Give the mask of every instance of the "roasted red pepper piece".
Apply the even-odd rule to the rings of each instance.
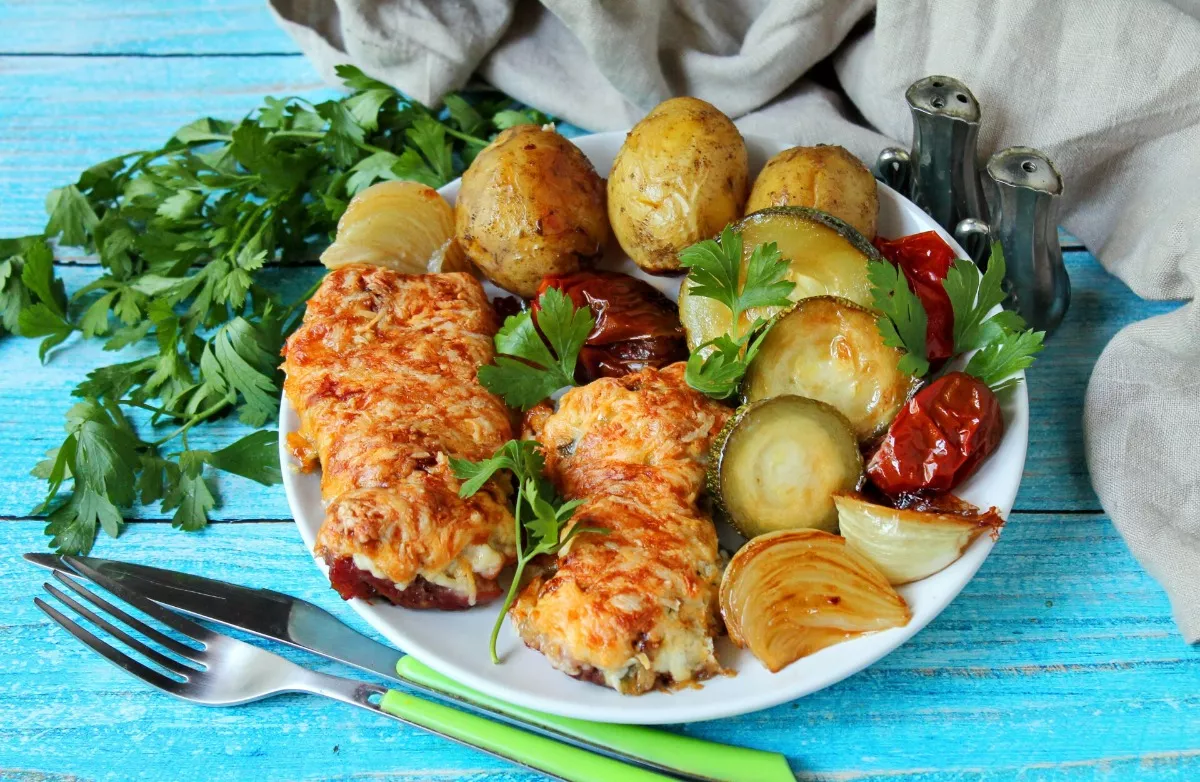
[[[576,376],[584,383],[600,377],[617,377],[649,367],[662,367],[687,358],[688,353],[676,306],[664,295],[650,284],[631,276],[616,272],[591,271],[560,275],[547,275],[537,290],[538,296],[551,286],[569,295],[576,308],[589,306],[596,323],[580,355]],[[535,298],[533,308],[536,318],[537,302]]]
[[[881,491],[893,498],[906,494],[949,492],[971,474],[997,447],[1003,435],[1003,421],[999,403],[992,391],[978,379],[961,372],[951,372],[922,388],[898,414],[878,448],[869,460],[867,473],[872,483]]]
[[[951,266],[957,258],[955,253],[935,231],[928,231],[891,240],[875,237],[874,243],[879,252],[902,270],[911,287],[924,306],[927,316],[926,354],[929,360],[935,363],[950,358],[954,353],[953,327],[954,323],[952,304],[943,287],[943,282]]]

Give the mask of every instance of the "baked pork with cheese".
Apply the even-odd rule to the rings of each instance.
[[[497,319],[478,280],[467,274],[407,275],[376,266],[350,265],[329,272],[308,305],[302,325],[288,340],[284,350],[285,394],[299,414],[300,427],[288,440],[299,463],[311,469],[319,463],[326,514],[317,538],[316,553],[329,565],[332,584],[344,598],[379,596],[406,607],[459,609],[492,599],[501,593],[496,577],[516,555],[508,485],[495,481],[470,498],[460,499],[449,458],[486,459],[514,434],[506,405],[478,384],[476,368],[492,361]]]
[[[521,593],[509,614],[526,645],[545,654],[553,666],[567,674],[630,694],[693,684],[722,672],[713,647],[720,628],[718,593],[722,567],[715,528],[709,514],[698,505],[710,447],[731,411],[686,385],[683,362],[659,370],[650,368],[618,378],[605,378],[565,393],[554,412],[545,404],[526,417],[526,435],[535,437],[545,450],[546,473],[566,498],[584,500],[569,523],[605,528],[607,533],[580,533]]]

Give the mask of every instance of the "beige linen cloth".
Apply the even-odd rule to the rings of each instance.
[[[660,100],[685,93],[708,100],[739,120],[741,129],[798,143],[839,142],[869,162],[887,142],[912,138],[904,94],[909,83],[930,73],[957,76],[974,90],[984,109],[980,155],[1017,143],[1043,149],[1066,177],[1060,221],[1087,244],[1105,266],[1144,298],[1192,300],[1200,286],[1200,0],[983,0],[542,0],[269,0],[280,22],[328,77],[336,63],[350,62],[429,104],[477,74],[526,103],[594,131],[629,127]],[[1186,640],[1200,640],[1200,305],[1194,303],[1125,328],[1107,346],[1093,370],[1084,411],[1086,454],[1095,490],[1136,557],[1165,587]]]

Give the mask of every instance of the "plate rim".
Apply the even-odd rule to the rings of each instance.
[[[640,700],[621,695],[623,705],[601,705],[567,699],[552,700],[508,686],[432,655],[410,650],[414,639],[403,635],[382,609],[393,607],[379,606],[357,598],[347,601],[351,609],[392,644],[434,670],[483,693],[521,706],[565,717],[623,724],[657,724],[706,721],[751,713],[795,700],[833,685],[877,663],[902,646],[941,614],[973,579],[995,545],[991,536],[983,535],[970,545],[958,561],[928,578],[934,578],[953,568],[960,580],[935,599],[930,597],[922,605],[922,616],[915,615],[907,625],[830,647],[821,653],[869,639],[875,648],[852,663],[830,666],[792,686],[766,687],[757,692],[743,692],[736,699],[698,704],[680,699],[679,704],[646,710],[636,708]],[[299,473],[286,439],[298,424],[298,415],[285,396],[281,394],[278,437],[284,488],[297,530],[320,573],[327,579],[327,565],[312,554],[315,538],[299,518],[303,513],[296,486],[302,477],[317,477]],[[1018,420],[1007,423],[1002,441],[1015,436],[1016,449],[1010,459],[1019,466],[1007,495],[995,503],[1007,521],[1020,486],[1028,451],[1029,406],[1026,382],[1018,383],[1012,401]],[[600,146],[625,137],[627,130],[575,136],[570,140],[590,156],[587,147]],[[779,150],[795,145],[759,134],[743,134],[748,146]],[[929,219],[929,230],[934,230],[962,257],[969,257],[953,237]],[[902,204],[916,205],[881,181],[876,185]],[[459,178],[438,190],[457,190]],[[1023,370],[1018,377],[1025,381]]]

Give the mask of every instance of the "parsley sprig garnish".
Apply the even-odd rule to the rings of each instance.
[[[536,324],[531,310],[509,316],[494,338],[497,355],[494,364],[482,366],[478,371],[479,380],[486,389],[503,398],[510,407],[527,410],[560,389],[575,384],[575,368],[579,354],[595,324],[589,307],[575,308],[569,296],[555,288],[549,288],[539,297]]]
[[[905,353],[899,364],[900,370],[914,377],[922,377],[929,371],[929,363],[926,356],[926,341],[927,315],[920,299],[911,289],[904,274],[897,265],[882,259],[874,259],[868,262],[868,274],[874,306],[880,314],[876,324],[886,345],[903,349]]]
[[[1032,365],[1035,356],[1043,349],[1045,332],[1027,330],[1025,320],[1011,309],[989,314],[992,309],[1007,297],[1002,287],[1006,272],[1006,263],[1001,245],[997,242],[992,244],[986,271],[981,273],[972,261],[959,259],[949,270],[944,285],[954,311],[955,353],[977,350],[963,371],[978,378],[997,391],[1011,383],[1012,376]]]
[[[139,357],[94,370],[72,393],[82,401],[68,412],[65,439],[33,473],[47,480],[48,497],[37,510],[48,514],[51,545],[64,552],[88,552],[99,528],[115,536],[135,504],[158,505],[179,528],[203,528],[217,500],[205,480],[213,469],[234,473],[268,484],[280,481],[274,433],[262,430],[214,452],[190,447],[187,436],[198,426],[234,411],[249,427],[265,427],[277,414],[281,375],[277,368],[282,340],[298,324],[308,292],[285,301],[266,280],[270,264],[310,260],[330,238],[351,196],[382,179],[415,179],[436,188],[458,175],[498,129],[548,119],[495,93],[448,97],[443,117],[350,66],[337,71],[353,94],[315,105],[300,98],[266,98],[263,106],[237,122],[204,117],[181,128],[161,148],[126,154],[95,165],[47,198],[48,221],[43,235],[0,240],[0,321],[7,332],[41,338],[41,357],[73,335],[103,338],[107,350],[143,347]],[[54,275],[51,241],[99,256],[101,275],[69,297]]]
[[[509,470],[518,488],[513,511],[517,548],[517,563],[510,587],[492,630],[489,641],[490,656],[493,663],[499,663],[495,642],[504,619],[520,591],[522,577],[526,566],[537,556],[556,553],[577,535],[586,532],[607,533],[605,529],[570,523],[575,510],[582,504],[581,500],[564,501],[543,473],[545,463],[537,442],[512,440],[504,444],[491,458],[477,463],[460,459],[451,459],[451,465],[456,477],[463,482],[459,492],[459,497],[470,497],[498,472]]]
[[[1031,366],[1037,353],[1043,349],[1044,332],[1028,330],[1022,317],[1012,310],[990,311],[1007,298],[1003,288],[1006,266],[1001,244],[993,243],[986,271],[982,273],[972,260],[959,259],[950,268],[943,284],[952,306],[954,319],[954,351],[956,355],[976,350],[963,369],[997,391],[1011,384],[1016,373]],[[886,344],[906,350],[899,367],[916,378],[925,375],[929,369],[926,353],[926,313],[920,300],[912,290],[900,268],[887,260],[870,261],[868,272],[875,306],[880,313],[878,327]]]
[[[680,254],[680,265],[690,270],[687,282],[689,294],[715,300],[725,305],[731,312],[731,331],[699,346],[690,354],[684,377],[691,387],[716,399],[726,399],[737,392],[749,364],[756,355],[769,325],[768,318],[757,317],[743,333],[741,329],[741,315],[754,308],[787,306],[795,284],[785,279],[788,266],[774,242],[756,246],[752,251],[742,280],[743,239],[741,235],[727,226],[717,240],[705,240],[685,248]]]

